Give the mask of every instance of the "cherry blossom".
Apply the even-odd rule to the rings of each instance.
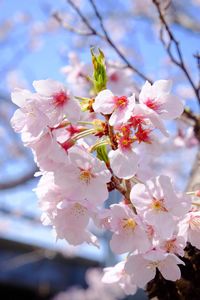
[[[114,233],[110,242],[111,247],[114,252],[118,254],[129,252],[136,250],[140,252],[144,252],[148,250],[151,246],[146,233],[145,228],[138,216],[126,205],[115,204],[111,205],[111,209],[110,230],[114,232]]]
[[[13,116],[11,120],[11,124],[15,130],[17,132],[21,133],[28,132],[30,136],[30,139],[36,138],[42,134],[47,126],[50,122],[49,118],[46,116],[40,108],[39,103],[39,99],[37,94],[33,94],[27,90],[16,89],[11,96],[13,102],[21,108],[17,109]]]
[[[51,221],[57,213],[58,206],[60,202],[62,202],[64,197],[63,196],[61,190],[57,185],[56,187],[54,180],[54,176],[52,172],[47,172],[43,173],[41,178],[35,191],[39,201],[39,206],[42,211],[41,219],[44,225],[47,225],[51,224]]]
[[[125,265],[125,270],[130,276],[131,274],[132,279],[139,287],[144,288],[147,283],[155,277],[156,273],[156,268],[159,270],[165,279],[175,281],[180,278],[181,274],[178,264],[183,264],[185,263],[175,255],[166,253],[160,250],[155,249],[150,251],[145,254],[141,254],[129,256]]]
[[[86,199],[93,205],[98,205],[103,203],[108,197],[108,192],[106,183],[110,181],[111,176],[110,171],[106,168],[105,164],[91,155],[82,147],[74,147],[68,151],[69,165],[68,163],[59,169],[55,173],[55,182],[65,190],[67,194],[70,198],[82,201]]]
[[[174,119],[178,117],[182,114],[183,110],[183,105],[179,99],[179,98],[175,96],[170,94],[172,83],[170,80],[158,80],[152,85],[147,81],[142,88],[141,92],[139,96],[139,101],[140,103],[145,105],[149,109],[159,115],[161,119],[165,119],[169,120]]]
[[[191,206],[191,202],[190,198],[185,195],[177,195],[173,189],[171,182],[169,177],[162,175],[160,176],[148,181],[144,184],[136,184],[132,189],[130,195],[131,200],[133,204],[136,208],[138,213],[145,218],[148,223],[153,226],[160,236],[167,238],[171,237],[177,223],[178,218],[182,217],[189,210]]]
[[[33,84],[34,87],[39,96],[39,101],[41,110],[44,111],[51,121],[51,126],[55,125],[62,121],[65,115],[69,121],[74,122],[80,119],[80,107],[78,102],[65,87],[61,82],[55,81],[51,79],[44,80],[34,81]]]
[[[68,158],[66,152],[61,145],[57,142],[55,137],[51,131],[47,131],[44,135],[37,139],[32,142],[29,141],[29,147],[31,147],[33,151],[34,159],[37,164],[40,168],[41,170],[46,171],[54,171],[62,165],[63,165],[63,162],[67,162]]]
[[[123,178],[128,179],[135,175],[137,170],[139,160],[139,156],[133,151],[131,146],[129,145],[127,140],[127,144],[125,149],[125,147],[121,148],[119,148],[116,150],[112,150],[109,152],[109,156],[111,167],[114,172],[119,178]]]
[[[109,124],[112,126],[115,125],[119,125],[126,122],[131,116],[132,111],[135,105],[135,97],[133,94],[131,97],[121,96],[116,96],[109,90],[102,90],[97,96],[93,105],[93,108],[95,112],[106,114],[111,114],[111,116],[109,120]]]
[[[180,233],[185,237],[186,241],[188,240],[193,246],[199,249],[200,249],[200,211],[198,210],[196,211],[192,211],[187,214],[183,220],[183,221],[180,222]]]
[[[103,54],[101,50],[98,57],[92,52],[94,71],[93,79],[88,77],[91,67],[81,62],[72,54],[70,64],[64,71],[67,75],[68,87],[57,81],[50,79],[34,81],[35,93],[19,89],[13,92],[12,101],[19,107],[10,121],[15,131],[21,134],[24,145],[31,148],[36,163],[40,170],[41,177],[35,190],[42,213],[41,219],[44,225],[49,225],[54,229],[57,239],[63,239],[74,246],[86,243],[99,247],[98,240],[90,228],[93,223],[99,230],[107,230],[111,232],[110,248],[116,254],[127,254],[126,260],[118,263],[113,267],[105,268],[102,283],[99,275],[89,276],[89,284],[92,288],[86,292],[71,293],[72,297],[84,297],[89,300],[105,295],[105,299],[114,299],[112,295],[134,294],[139,286],[144,288],[147,283],[154,278],[157,269],[165,279],[174,281],[180,278],[181,274],[178,265],[185,263],[178,257],[183,257],[187,242],[200,249],[200,214],[190,196],[175,190],[170,177],[157,173],[152,164],[162,153],[165,146],[163,139],[168,140],[169,134],[163,121],[179,118],[183,111],[183,104],[177,97],[171,94],[171,80],[159,80],[152,84],[146,81],[139,94],[139,103],[135,101],[135,95],[129,92],[134,89],[127,70],[115,70],[109,67],[107,73]],[[173,145],[190,146],[194,144],[194,132],[188,131],[185,135],[179,130],[179,140],[176,139]],[[114,190],[121,194],[121,199],[112,204],[108,200],[109,192]]]
[[[143,103],[141,104],[136,104],[134,108],[130,119],[129,122],[133,124],[134,125],[147,125],[151,128],[158,128],[161,132],[163,134],[168,137],[169,135],[166,129],[162,119],[160,118],[159,114],[155,113],[155,111],[151,109],[150,109],[145,105]]]
[[[52,221],[53,228],[55,229],[57,238],[60,239],[66,239],[70,244],[75,245],[81,244],[84,242],[91,243],[97,246],[97,241],[96,237],[89,232],[86,227],[88,226],[89,221],[90,217],[90,213],[87,207],[77,202],[71,201],[65,201],[64,206],[57,210],[57,214],[55,216]]]
[[[109,285],[118,283],[118,285],[122,288],[126,295],[133,295],[135,294],[137,290],[137,286],[135,284],[132,280],[131,276],[127,273],[126,272],[124,267],[125,265],[125,261],[121,261],[123,262],[120,262],[113,267],[108,267],[104,269],[104,274],[102,280],[102,282]]]
[[[186,246],[186,241],[184,237],[180,235],[176,235],[174,234],[171,239],[168,239],[160,243],[160,248],[167,252],[176,254],[180,256],[184,256],[184,249]]]

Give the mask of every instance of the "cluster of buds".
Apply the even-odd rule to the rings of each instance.
[[[23,143],[32,149],[35,161],[39,168],[41,177],[36,192],[42,212],[42,220],[45,225],[51,225],[55,231],[58,239],[65,239],[69,244],[78,245],[84,242],[99,246],[98,238],[90,231],[89,224],[92,222],[101,229],[111,230],[112,234],[110,246],[115,254],[126,254],[126,258],[114,267],[105,269],[103,281],[108,284],[117,284],[128,294],[135,293],[138,286],[144,288],[149,281],[155,277],[157,268],[167,280],[177,280],[181,276],[178,264],[185,264],[180,258],[183,254],[187,242],[200,249],[200,212],[197,205],[192,205],[192,198],[188,195],[175,192],[170,178],[165,175],[153,177],[148,173],[147,180],[143,180],[149,160],[159,155],[160,151],[159,143],[160,135],[169,136],[163,120],[174,120],[183,113],[183,104],[177,97],[171,94],[171,80],[159,80],[152,84],[145,82],[137,99],[134,93],[130,95],[116,94],[107,88],[106,68],[102,51],[97,57],[92,53],[94,70],[93,78],[88,78],[93,85],[92,97],[76,97],[61,83],[50,79],[34,81],[33,85],[35,89],[34,93],[27,90],[16,90],[12,95],[12,101],[20,107],[14,114],[11,123],[16,132],[21,133]],[[122,200],[105,209],[105,203],[109,196],[109,191],[117,189],[122,196]]]

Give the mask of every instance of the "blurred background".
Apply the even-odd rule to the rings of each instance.
[[[198,104],[193,90],[181,70],[171,62],[168,54],[162,45],[160,27],[157,11],[150,0],[121,0],[94,1],[104,23],[105,28],[115,47],[109,43],[98,19],[90,0],[65,1],[38,0],[28,1],[0,0],[0,140],[0,299],[50,299],[59,292],[76,285],[86,287],[85,272],[92,267],[111,265],[117,260],[111,253],[107,244],[108,236],[102,235],[102,246],[100,250],[94,249],[86,245],[73,247],[62,241],[56,242],[50,228],[43,226],[40,220],[40,212],[35,194],[32,190],[36,187],[38,179],[33,177],[37,169],[33,160],[32,153],[22,145],[19,135],[15,134],[10,125],[10,119],[16,108],[11,101],[10,94],[16,87],[21,88],[32,89],[33,80],[52,78],[68,84],[77,96],[83,96],[81,76],[84,70],[86,75],[91,75],[91,67],[90,46],[102,48],[110,65],[110,84],[115,85],[116,78],[113,74],[117,70],[128,89],[137,92],[146,79],[131,70],[125,72],[124,65],[125,61],[120,57],[119,52],[123,54],[134,67],[147,77],[153,80],[173,78],[174,93],[178,95],[193,112],[198,112]],[[163,140],[165,151],[156,161],[154,167],[173,177],[178,188],[184,190],[187,186],[193,164],[197,151],[197,142],[194,135],[192,122],[184,120],[167,124],[172,137],[168,143]],[[180,44],[185,62],[195,82],[199,80],[199,64],[200,0],[171,1],[162,1],[167,20]],[[139,294],[131,299],[145,299],[145,295]],[[112,194],[109,201],[115,201],[119,195]],[[167,39],[164,32],[162,38]]]

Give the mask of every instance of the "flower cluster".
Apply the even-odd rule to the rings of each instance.
[[[188,241],[196,247],[200,248],[200,211],[193,205],[189,196],[176,192],[169,177],[162,175],[155,177],[148,173],[147,180],[142,181],[150,160],[159,155],[160,151],[160,135],[169,136],[163,120],[172,120],[180,116],[183,111],[183,104],[178,98],[171,94],[171,80],[159,80],[152,84],[145,82],[137,98],[134,93],[128,95],[118,94],[106,88],[107,80],[103,55],[101,51],[99,56],[93,55],[94,74],[92,79],[94,96],[86,98],[75,97],[69,89],[59,82],[50,79],[33,82],[35,93],[24,90],[16,90],[12,95],[12,101],[19,106],[11,121],[13,128],[21,134],[24,144],[32,149],[35,161],[40,169],[41,178],[36,191],[42,212],[42,220],[45,225],[52,225],[56,233],[58,239],[64,239],[73,245],[78,245],[84,242],[99,246],[97,237],[91,232],[89,225],[92,221],[101,229],[106,229],[112,232],[110,246],[115,254],[127,254],[126,259],[112,268],[107,268],[103,277],[105,283],[117,283],[128,294],[134,294],[138,286],[144,288],[149,281],[154,278],[157,268],[166,280],[177,280],[180,276],[179,264],[185,264],[180,258],[184,255],[184,249]],[[109,192],[114,189],[118,190],[122,195],[122,200],[105,209],[105,203],[109,196]]]

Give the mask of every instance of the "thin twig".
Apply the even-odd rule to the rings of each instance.
[[[55,19],[61,26],[69,31],[77,34],[78,35],[85,36],[89,36],[94,34],[90,32],[80,31],[74,27],[71,26],[65,22],[59,14],[58,12],[54,12],[56,13],[52,13],[54,14],[52,15]]]
[[[96,30],[90,23],[88,20],[81,11],[75,4],[72,0],[66,0],[70,6],[74,9],[82,21],[87,27],[91,32],[91,35],[94,35],[99,36],[99,34]]]
[[[199,89],[200,87],[200,54],[198,51],[194,56],[195,60],[196,58],[199,75]]]

